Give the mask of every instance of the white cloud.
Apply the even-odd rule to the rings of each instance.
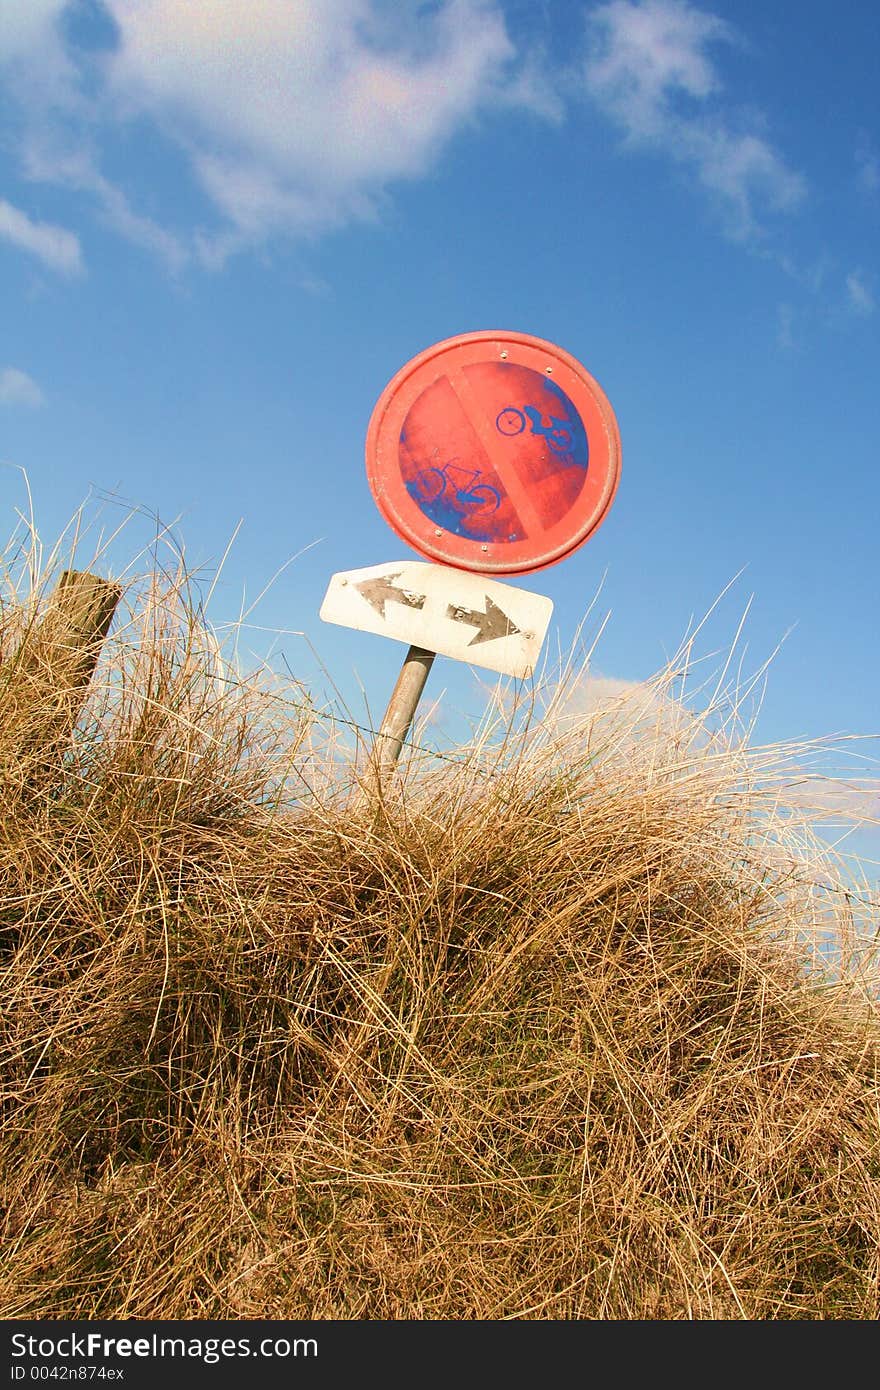
[[[635,137],[666,137],[675,97],[682,93],[701,101],[720,88],[720,82],[704,50],[712,39],[730,40],[732,31],[724,21],[678,0],[645,0],[641,4],[628,0],[614,0],[595,9],[590,22],[598,44],[588,67],[588,80],[592,91]]]
[[[680,735],[695,738],[699,733],[699,721],[672,692],[670,673],[665,672],[648,681],[634,681],[592,673],[588,669],[572,682],[553,689],[546,719],[555,731],[563,735],[581,732],[611,748],[626,746],[650,734],[667,739]]]
[[[166,135],[183,145],[204,191],[244,240],[255,240],[279,230],[310,232],[349,218],[369,215],[389,181],[424,175],[454,133],[468,123],[482,106],[501,100],[502,78],[515,56],[496,0],[448,0],[416,23],[409,7],[400,7],[400,24],[386,5],[370,0],[251,0],[248,5],[202,0],[139,0],[105,0],[119,30],[119,45],[107,63],[108,90],[121,115],[146,114],[158,121]]]
[[[83,0],[22,0],[0,41],[0,66],[21,109],[19,148],[26,176],[64,186],[95,201],[104,220],[127,239],[156,253],[177,270],[193,259],[217,268],[234,252],[280,235],[307,237],[354,220],[376,217],[395,182],[428,175],[455,137],[486,114],[517,108],[544,120],[561,121],[569,75],[550,68],[537,35],[517,52],[505,22],[503,0],[179,0],[99,0],[116,38],[88,52],[71,40],[62,23]],[[761,134],[732,111],[712,55],[713,46],[739,42],[728,22],[683,0],[612,0],[585,11],[594,48],[586,69],[586,86],[603,110],[622,127],[629,144],[658,149],[692,172],[723,210],[731,235],[755,237],[767,212],[796,206],[806,187]],[[138,189],[126,175],[110,179],[103,151],[106,136],[129,128],[140,139],[175,145],[203,197],[201,213],[159,212],[162,188]],[[80,250],[72,234],[28,222],[4,233],[35,250],[57,269],[78,269]]]
[[[45,403],[45,396],[38,384],[25,371],[9,366],[0,368],[0,405],[22,405],[30,407],[38,407]]]
[[[39,76],[31,61],[35,56],[39,61],[39,70],[45,83],[56,82],[71,72],[58,29],[58,22],[69,0],[7,0],[3,7],[3,21],[0,30],[0,63],[15,75],[17,69],[26,65],[29,83]]]
[[[35,256],[51,269],[64,274],[76,274],[82,272],[83,264],[80,244],[77,236],[68,230],[50,223],[33,220],[28,215],[4,200],[0,198],[0,236],[22,249]]]
[[[57,21],[68,0],[27,0],[27,4],[7,3],[4,7],[4,21],[0,36],[0,60],[11,61],[36,49],[43,51],[48,38],[53,38]]]
[[[430,6],[411,0],[118,0],[102,0],[103,12],[115,26],[115,42],[89,54],[62,40],[61,16],[74,13],[79,0],[28,0],[9,29],[0,59],[25,115],[20,148],[28,176],[62,184],[95,198],[105,219],[128,239],[153,249],[177,269],[193,256],[217,266],[233,251],[279,234],[310,235],[356,218],[374,217],[393,182],[428,174],[452,138],[487,110],[518,106],[546,119],[559,119],[563,108],[551,87],[536,76],[534,54],[517,55],[507,33],[501,0],[435,0]],[[176,233],[134,207],[132,198],[106,176],[100,152],[105,131],[135,121],[177,146],[215,215]]]
[[[876,300],[868,278],[862,270],[855,270],[846,276],[846,287],[849,307],[852,312],[862,317],[870,317],[876,310]]]
[[[742,117],[725,105],[723,84],[708,51],[712,44],[737,42],[736,33],[726,21],[683,0],[611,0],[592,11],[588,24],[594,47],[586,68],[587,89],[600,106],[623,130],[630,146],[657,149],[692,171],[721,207],[728,233],[741,240],[759,235],[764,212],[791,209],[803,200],[807,187],[801,175],[790,169],[761,134],[742,127]]]
[[[807,773],[783,788],[784,799],[788,805],[803,807],[815,812],[837,815],[840,819],[880,828],[880,782],[876,777],[850,778]]]

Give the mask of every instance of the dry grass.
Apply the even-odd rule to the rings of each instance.
[[[230,680],[182,582],[161,581],[128,597],[75,735],[47,759],[39,730],[47,712],[17,698],[9,672],[41,595],[10,592],[0,606],[2,1090],[0,1315],[6,1318],[679,1319],[877,1318],[880,1238],[879,1017],[853,919],[854,894],[835,887],[829,864],[798,853],[778,802],[792,750],[757,750],[668,700],[668,676],[642,702],[570,719],[520,708],[452,762],[411,756],[401,787],[378,818],[358,790],[356,764],[322,760],[320,723],[260,678]],[[827,931],[846,949],[833,979],[812,948]]]

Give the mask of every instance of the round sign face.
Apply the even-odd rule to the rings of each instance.
[[[495,574],[516,574],[541,569],[566,557],[589,538],[607,514],[619,481],[621,454],[618,424],[603,390],[576,359],[548,342],[525,334],[486,331],[462,335],[436,344],[407,363],[388,384],[374,408],[367,432],[366,457],[368,481],[381,513],[398,536],[423,556],[461,569]]]

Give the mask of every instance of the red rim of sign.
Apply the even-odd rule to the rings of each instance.
[[[477,573],[514,574],[536,571],[564,559],[591,537],[608,513],[620,480],[621,450],[618,423],[605,393],[580,362],[560,348],[535,336],[505,331],[481,331],[444,339],[413,358],[391,379],[375,405],[366,434],[367,479],[382,516],[401,539],[426,558]]]

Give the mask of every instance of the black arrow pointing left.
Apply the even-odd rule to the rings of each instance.
[[[424,607],[425,596],[395,586],[392,581],[399,577],[402,572],[399,571],[391,574],[379,576],[362,582],[353,586],[379,613],[384,620],[386,603],[393,602],[419,610]]]

